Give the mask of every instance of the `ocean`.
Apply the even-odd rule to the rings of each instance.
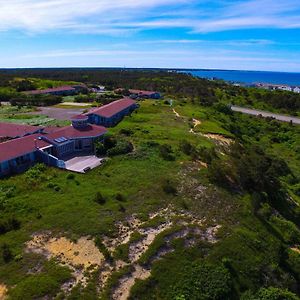
[[[210,78],[208,79],[214,78],[221,79],[232,82],[249,84],[254,83],[262,83],[281,84],[293,86],[300,86],[300,73],[277,72],[257,71],[251,71],[217,70],[183,70],[183,72],[189,73],[195,76],[203,78]]]

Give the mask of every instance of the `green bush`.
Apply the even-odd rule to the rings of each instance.
[[[2,262],[7,263],[11,261],[13,257],[12,253],[9,247],[6,243],[2,243],[0,246],[0,258],[4,261]]]
[[[162,185],[163,190],[166,194],[177,195],[177,190],[175,184],[170,181],[171,180],[167,180],[163,183],[163,187]]]
[[[179,145],[179,147],[182,152],[187,155],[192,155],[195,151],[195,149],[193,145],[187,141],[186,140],[182,140]]]
[[[107,153],[110,156],[115,156],[125,154],[132,152],[134,148],[131,142],[124,140],[118,140],[116,146],[108,150]]]
[[[12,216],[8,216],[10,217],[2,217],[2,219],[0,221],[0,235],[8,232],[13,230],[17,230],[19,229],[21,224],[19,220]]]
[[[205,300],[221,300],[230,299],[231,285],[231,277],[229,271],[223,266],[216,266],[205,263],[194,263],[186,267],[183,271],[183,275],[181,279],[177,282],[173,288],[174,299]]]
[[[102,192],[97,192],[96,195],[95,193],[94,202],[99,203],[97,204],[104,205],[106,202],[106,198],[100,193]]]
[[[159,152],[161,156],[164,160],[170,161],[174,161],[175,160],[175,156],[173,155],[173,151],[171,146],[167,144],[164,144],[159,146]]]
[[[124,202],[125,200],[125,196],[120,193],[117,193],[115,197],[117,201]]]
[[[105,155],[106,155],[107,151],[107,150],[102,142],[98,141],[100,142],[96,142],[95,145],[95,152],[96,156],[101,157]]]
[[[69,180],[74,180],[75,178],[75,174],[71,173],[69,173],[66,178]]]
[[[95,244],[96,246],[103,255],[106,260],[111,261],[112,261],[112,257],[110,253],[99,237],[96,237],[95,240]]]

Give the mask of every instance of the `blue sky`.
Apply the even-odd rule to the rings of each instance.
[[[209,1],[199,0],[10,0],[0,0],[0,67],[155,67],[178,68],[199,68],[285,71],[300,72],[300,0],[249,0],[239,1],[215,0]]]

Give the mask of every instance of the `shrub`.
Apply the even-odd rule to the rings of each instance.
[[[115,156],[125,154],[132,152],[134,148],[131,142],[124,140],[119,140],[116,145],[116,146],[108,150],[107,153],[110,156]]]
[[[123,202],[124,200],[125,202],[125,198],[121,193],[117,193],[115,197],[117,201]]]
[[[175,156],[173,155],[173,151],[171,146],[166,144],[164,144],[159,146],[159,150],[161,157],[165,160],[169,161],[173,161],[175,160]]]
[[[106,155],[107,151],[107,150],[102,142],[96,142],[95,145],[95,152],[96,156],[100,157]]]
[[[115,139],[116,138],[110,135],[106,135],[104,139],[103,144],[106,150],[110,149],[116,146],[117,142],[117,140]]]
[[[119,211],[125,213],[126,211],[125,207],[121,204],[119,204]]]
[[[67,176],[67,179],[70,180],[74,180],[75,178],[75,174],[71,173],[70,172]]]
[[[99,192],[97,192],[94,198],[94,202],[99,203],[97,204],[104,205],[106,202],[106,198]]]
[[[210,164],[217,156],[215,149],[215,148],[200,147],[197,152],[198,152],[199,155],[201,160],[206,163]]]
[[[182,140],[179,145],[179,147],[182,152],[187,155],[191,155],[195,150],[192,144],[185,140]]]
[[[127,136],[131,136],[133,133],[134,132],[130,129],[126,129],[124,128],[120,130],[119,133]]]
[[[165,182],[162,187],[163,187],[163,191],[167,194],[177,195],[177,190],[174,184],[169,180],[165,181]]]
[[[112,257],[110,253],[99,237],[96,237],[95,242],[95,244],[96,246],[103,255],[106,260],[111,261],[112,261]]]
[[[4,263],[7,263],[11,261],[13,257],[13,256],[9,247],[6,243],[2,243],[4,244],[1,244],[0,249],[1,257]]]
[[[10,231],[14,230],[18,230],[20,228],[20,224],[21,224],[19,220],[18,220],[14,217],[9,217],[5,218],[2,218],[0,221],[0,234],[4,234]]]
[[[223,265],[216,266],[204,263],[194,263],[184,269],[182,278],[176,283],[173,289],[174,296],[173,299],[187,299],[192,300],[201,299],[205,300],[212,299],[230,299],[229,297],[231,290],[231,277],[229,272]]]

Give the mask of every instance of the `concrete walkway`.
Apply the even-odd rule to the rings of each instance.
[[[300,125],[300,118],[284,115],[263,111],[253,109],[245,108],[237,106],[231,106],[231,110],[232,110],[236,112],[240,112],[246,114],[258,116],[267,117],[271,117],[277,120],[285,122],[289,122],[292,121],[294,125],[295,124],[296,124]]]
[[[101,164],[103,160],[102,158],[99,158],[94,155],[89,155],[85,156],[82,156],[74,157],[70,159],[65,161],[66,167],[66,169],[72,171],[80,173],[85,173],[85,169],[87,172],[89,169],[93,169],[101,165]]]

